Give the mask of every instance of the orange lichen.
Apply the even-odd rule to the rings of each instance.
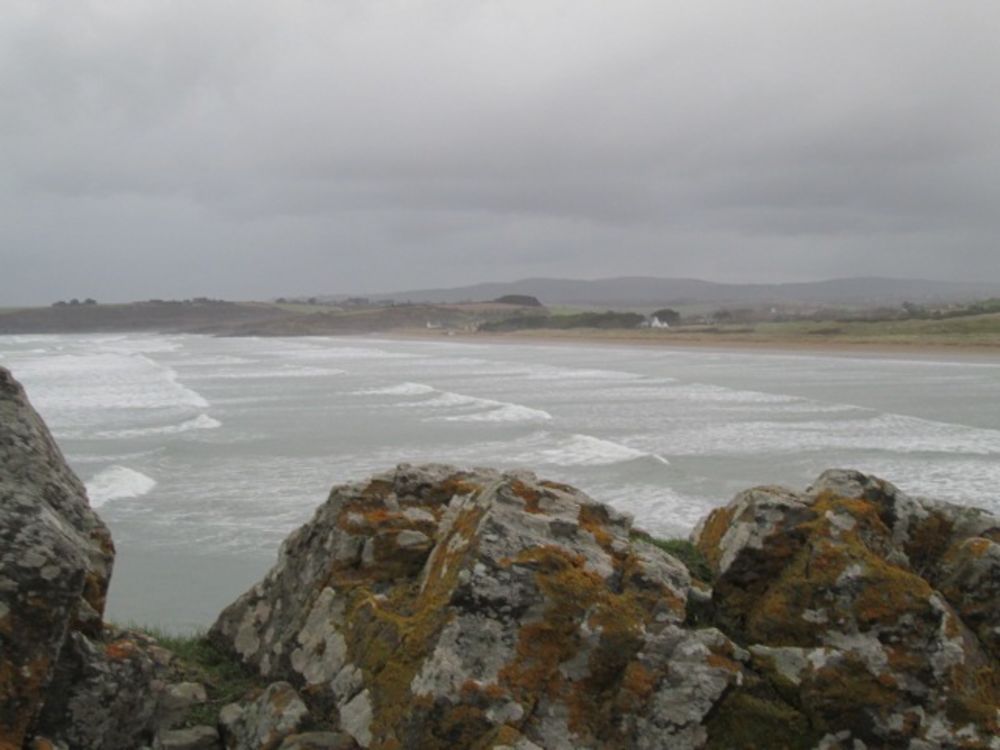
[[[593,505],[581,505],[578,517],[578,522],[581,528],[591,533],[599,545],[607,552],[614,554],[611,547],[614,537],[608,529],[609,520],[606,507]]]
[[[855,612],[862,627],[870,626],[876,623],[895,622],[904,614],[921,612],[929,610],[929,599],[933,591],[925,580],[903,569],[872,556],[864,562],[868,568],[866,585],[862,588],[855,602]]]
[[[1000,671],[994,666],[984,666],[974,670],[955,670],[946,709],[949,718],[960,726],[972,722],[995,736],[1000,736],[1000,722],[998,718],[1000,703]]]
[[[442,496],[446,501],[456,496],[467,496],[472,495],[482,490],[482,486],[474,482],[469,481],[460,475],[455,475],[443,481],[440,485]]]
[[[125,639],[121,639],[106,645],[104,650],[106,657],[113,661],[121,661],[132,657],[139,651],[138,646],[132,641]]]
[[[644,632],[661,603],[653,592],[636,590],[628,577],[622,577],[622,591],[612,591],[598,574],[586,568],[584,558],[556,545],[525,550],[513,563],[535,569],[537,586],[545,593],[549,605],[542,619],[521,627],[515,659],[501,670],[500,681],[528,709],[540,695],[564,701],[569,709],[569,728],[582,736],[603,737],[618,730],[612,716],[628,705],[639,705],[646,699],[660,676],[635,663],[635,656],[642,644]],[[579,656],[585,646],[589,649],[586,659],[586,670],[581,678],[570,679],[562,673],[559,666]],[[588,633],[586,644],[583,639],[584,632]]]
[[[486,725],[474,713],[462,710],[421,722],[418,717],[428,717],[434,701],[411,695],[410,685],[449,618],[448,602],[455,588],[463,557],[474,553],[475,533],[484,511],[474,506],[458,513],[424,564],[424,586],[417,579],[418,570],[408,569],[409,575],[381,581],[387,586],[377,598],[369,587],[374,578],[356,578],[341,590],[347,599],[348,614],[344,621],[350,624],[344,634],[351,660],[362,668],[370,691],[376,720],[372,728],[374,750],[386,750],[408,744],[409,740],[400,740],[406,733],[430,731],[447,725],[447,736],[439,737],[421,734],[420,747],[452,747],[450,736],[459,737],[462,743]],[[465,544],[452,543],[458,538],[466,540]]]
[[[718,572],[722,552],[721,545],[721,540],[731,526],[734,511],[731,507],[715,508],[707,518],[701,533],[697,540],[697,546],[711,566],[714,571]]]
[[[538,514],[543,512],[540,507],[540,502],[543,496],[539,491],[527,485],[523,482],[519,480],[511,482],[510,487],[514,494],[524,501],[524,508],[526,512]]]
[[[741,671],[740,665],[731,659],[721,654],[712,652],[707,655],[706,661],[710,666],[724,669],[736,673]]]
[[[576,494],[577,490],[569,485],[562,483],[545,480],[538,482],[541,486],[569,494]]]
[[[380,501],[385,500],[393,491],[393,484],[389,481],[381,479],[372,479],[361,492],[361,496],[367,499],[376,499]]]
[[[19,668],[9,660],[0,659],[0,750],[5,750],[2,743],[7,742],[11,750],[19,750],[23,742],[28,728],[34,717],[34,713],[42,704],[42,688],[47,679],[52,665],[49,658],[42,656],[27,663]]]

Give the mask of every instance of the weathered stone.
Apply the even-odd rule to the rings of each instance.
[[[934,579],[943,594],[956,609],[963,620],[972,629],[995,658],[1000,659],[1000,543],[981,537],[969,537],[954,544],[944,556]]]
[[[706,735],[699,722],[740,678],[744,667],[731,656],[740,651],[716,630],[690,632],[682,629],[691,577],[681,563],[652,545],[630,540],[631,519],[565,485],[540,481],[527,472],[460,471],[446,466],[403,467],[365,483],[336,488],[311,522],[287,539],[269,576],[223,613],[211,635],[264,675],[283,677],[303,687],[310,700],[337,709],[340,727],[362,747],[464,747],[479,744],[528,748],[698,747]]]
[[[294,688],[286,682],[276,682],[268,686],[258,699],[244,706],[232,705],[225,707],[220,714],[220,723],[225,746],[228,750],[276,750],[285,738],[298,732],[309,715],[308,709]]]
[[[816,732],[847,732],[847,740],[878,746],[902,746],[912,742],[962,741],[962,747],[984,747],[997,730],[1000,685],[996,662],[961,618],[965,606],[971,626],[984,625],[983,607],[995,606],[995,590],[983,580],[996,578],[987,540],[954,542],[963,535],[995,526],[997,520],[980,511],[958,512],[943,504],[911,499],[887,482],[855,472],[830,471],[801,496],[783,489],[761,488],[739,494],[728,507],[716,510],[696,532],[696,542],[718,573],[713,592],[714,617],[721,628],[751,646],[756,668],[778,697],[769,710]],[[727,697],[727,708],[763,711],[763,688]],[[952,582],[947,596],[933,588],[937,580]],[[953,564],[941,568],[942,557]]]
[[[64,740],[73,748],[99,748],[103,750],[130,750],[151,740],[155,730],[158,705],[160,696],[156,688],[157,666],[145,651],[143,642],[128,632],[116,633],[108,640],[94,641],[79,633],[72,632],[68,637],[51,683],[45,694],[45,704],[37,724],[48,736]]]
[[[191,682],[184,682],[167,685],[161,695],[159,702],[157,721],[158,726],[169,729],[181,725],[194,707],[207,702],[207,693],[203,684]]]
[[[205,726],[196,726],[184,729],[164,730],[159,733],[153,746],[153,750],[221,750],[219,731],[215,727]]]
[[[69,468],[44,423],[31,406],[23,390],[6,369],[0,368],[0,743],[20,747],[44,700],[44,695],[69,629],[98,635],[114,554],[111,538],[105,526],[90,509],[83,485]]]

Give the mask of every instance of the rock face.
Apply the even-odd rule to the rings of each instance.
[[[886,482],[854,472],[828,471],[805,493],[767,486],[742,493],[705,520],[693,537],[715,574],[714,586],[693,580],[684,565],[631,530],[629,518],[564,485],[541,481],[530,474],[404,466],[363,483],[335,488],[312,521],[288,538],[270,575],[222,613],[210,635],[269,680],[285,679],[297,687],[315,715],[327,716],[363,748],[683,748],[996,747],[998,726],[997,613],[997,519],[985,512],[910,498]]]
[[[879,747],[997,747],[1000,694],[997,642],[1000,613],[998,551],[1000,520],[982,511],[910,498],[889,483],[851,471],[828,471],[803,494],[776,488],[760,488],[739,494],[729,505],[713,512],[695,533],[697,543],[718,574],[713,594],[716,622],[737,641],[748,644],[760,681],[749,681],[726,700],[762,700],[794,717],[801,725],[832,733],[849,732],[849,737]]]
[[[312,521],[287,539],[269,576],[221,614],[212,635],[266,677],[292,681],[318,710],[337,715],[340,727],[364,748],[540,747],[547,748],[694,748],[706,742],[705,719],[726,692],[739,684],[748,654],[715,629],[690,630],[684,627],[690,577],[683,564],[651,545],[631,542],[629,518],[573,489],[522,473],[464,472],[445,466],[403,467],[363,483],[336,488]]]
[[[89,506],[83,485],[68,467],[47,428],[28,402],[23,390],[7,370],[0,368],[0,747],[20,747],[32,722],[40,711],[64,645],[75,639],[98,634],[115,552],[109,532]]]
[[[135,636],[106,630],[102,618],[115,552],[107,528],[89,506],[84,487],[65,462],[44,423],[28,402],[23,390],[7,370],[0,368],[0,750],[20,748],[35,734],[71,748],[133,749],[150,734],[158,703],[155,660],[146,653],[147,643]]]

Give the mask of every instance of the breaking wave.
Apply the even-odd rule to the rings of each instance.
[[[157,484],[156,480],[142,473],[124,466],[114,465],[98,473],[86,483],[87,492],[93,507],[99,507],[111,500],[135,498],[145,495],[151,491]]]

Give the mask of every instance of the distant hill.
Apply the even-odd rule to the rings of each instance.
[[[512,295],[528,295],[538,298],[544,305],[568,305],[588,307],[634,307],[697,304],[732,305],[765,304],[803,304],[860,306],[898,305],[905,301],[924,304],[962,302],[991,297],[1000,297],[1000,283],[952,282],[871,277],[846,278],[815,282],[772,284],[726,284],[693,279],[675,278],[620,277],[595,280],[532,278],[509,282],[485,283],[453,288],[414,290],[370,296],[374,300],[392,299],[398,302],[443,303],[490,300]]]

